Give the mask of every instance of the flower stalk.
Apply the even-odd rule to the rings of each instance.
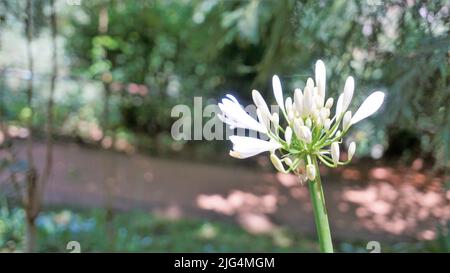
[[[318,236],[320,248],[320,251],[324,253],[333,253],[333,249],[332,240],[329,223],[324,194],[321,179],[319,171],[315,178],[315,180],[308,183],[311,199],[315,221],[316,229]],[[317,160],[313,157],[312,161],[317,170],[319,168]]]
[[[333,252],[330,229],[319,169],[318,161],[331,168],[335,168],[349,164],[356,150],[356,144],[352,141],[348,147],[347,160],[340,160],[340,147],[343,143],[343,139],[353,125],[375,113],[381,106],[384,100],[384,93],[379,91],[374,92],[368,96],[353,115],[349,109],[354,92],[355,83],[353,77],[348,77],[345,83],[344,90],[337,99],[334,117],[330,114],[335,100],[331,98],[326,99],[326,71],[324,63],[318,60],[315,67],[315,80],[308,78],[303,92],[299,87],[295,89],[292,96],[284,99],[281,82],[278,76],[274,75],[272,81],[275,100],[282,113],[271,113],[265,100],[257,90],[252,90],[252,96],[257,109],[257,120],[250,116],[239,103],[235,97],[229,94],[218,104],[222,112],[218,117],[232,129],[237,128],[242,128],[256,131],[267,136],[269,140],[262,140],[257,138],[244,136],[231,136],[230,139],[233,145],[230,155],[239,159],[251,157],[264,152],[270,152],[270,159],[277,171],[284,173],[291,172],[296,175],[301,183],[308,182],[321,252]],[[284,117],[283,121],[280,117]]]

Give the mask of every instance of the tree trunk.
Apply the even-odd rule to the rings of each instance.
[[[38,211],[36,207],[37,202],[37,171],[34,164],[33,153],[32,123],[34,114],[33,111],[34,111],[32,103],[33,93],[33,87],[34,69],[32,47],[32,0],[27,0],[26,5],[25,30],[27,41],[26,46],[28,62],[28,67],[30,74],[30,79],[28,80],[27,93],[27,105],[31,110],[31,114],[28,118],[26,123],[29,134],[27,141],[26,153],[27,155],[27,167],[26,188],[27,186],[25,204],[24,204],[26,215],[26,227],[25,250],[27,252],[31,252],[35,251],[35,242],[36,232],[35,221]]]
[[[36,245],[36,231],[35,218],[31,217],[29,218],[28,212],[27,214],[26,234],[25,243],[25,252],[30,253],[32,253],[36,251],[35,247]]]
[[[52,56],[52,73],[50,83],[50,90],[49,97],[47,103],[47,109],[46,132],[46,148],[45,165],[42,173],[40,182],[39,187],[38,198],[41,198],[43,195],[43,191],[50,177],[53,164],[53,141],[54,105],[54,95],[56,87],[56,82],[58,73],[57,54],[57,44],[56,40],[57,30],[57,22],[55,5],[55,1],[51,0],[51,14],[50,18],[51,32]]]

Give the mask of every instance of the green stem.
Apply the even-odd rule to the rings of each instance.
[[[332,241],[328,219],[324,196],[322,187],[321,182],[318,163],[315,155],[312,160],[317,172],[315,181],[309,181],[309,189],[311,197],[311,201],[313,206],[316,228],[319,240],[320,248],[321,252],[329,253],[333,253]]]

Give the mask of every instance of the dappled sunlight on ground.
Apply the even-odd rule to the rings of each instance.
[[[207,195],[202,194],[197,197],[197,204],[201,209],[210,210],[219,213],[231,216],[236,215],[239,223],[250,232],[255,233],[270,232],[275,226],[266,215],[276,212],[277,203],[277,199],[275,195],[269,194],[258,196],[252,193],[235,190],[225,197],[218,194]]]
[[[410,168],[402,167],[398,168],[383,166],[368,166],[358,169],[354,166],[344,168],[339,172],[331,172],[323,178],[331,221],[339,228],[346,228],[351,232],[364,230],[371,233],[429,240],[435,238],[435,224],[450,220],[450,191],[444,191],[442,187],[442,178],[432,176],[421,171],[424,162],[420,160],[415,160]],[[257,196],[251,193],[235,190],[228,194],[198,195],[197,202],[199,208],[238,218],[239,223],[252,232],[268,231],[273,225],[272,219],[278,220],[280,214],[284,214],[283,210],[287,209],[292,213],[311,214],[311,206],[309,200],[309,194],[306,185],[300,185],[299,179],[291,174],[276,173],[274,187],[265,186],[270,189],[271,195],[261,195]],[[242,221],[243,216],[252,213],[252,217],[248,216],[246,221]],[[270,181],[269,175],[265,174],[265,180]],[[270,202],[263,201],[270,196]],[[297,221],[304,222],[304,218]]]
[[[173,204],[168,205],[168,206],[155,209],[154,212],[156,215],[169,219],[175,220],[180,219],[183,217],[183,213],[181,208],[178,205],[174,204]]]
[[[89,207],[112,207],[122,210],[145,209],[171,219],[195,217],[215,219],[234,222],[253,233],[277,233],[283,227],[288,227],[300,233],[314,236],[315,229],[307,184],[302,185],[294,175],[236,167],[226,167],[152,158],[137,154],[129,155],[88,148],[74,144],[68,145],[55,144],[55,169],[45,195],[46,202],[50,204],[66,204]],[[443,177],[435,176],[424,165],[423,160],[417,159],[409,166],[378,162],[360,162],[337,170],[321,168],[328,211],[334,236],[342,240],[364,238],[398,241],[413,239],[433,239],[436,224],[450,219],[450,192],[443,187]],[[35,158],[41,158],[46,146],[37,143],[35,150]],[[6,185],[2,185],[2,192],[13,194],[14,190]],[[19,157],[24,150],[18,150]],[[43,162],[37,161],[39,168]],[[1,181],[5,181],[5,177],[0,177]]]
[[[377,231],[383,231],[394,234],[399,235],[406,232],[413,232],[419,230],[418,237],[424,239],[432,239],[431,230],[425,229],[421,231],[420,222],[425,221],[430,218],[441,219],[441,220],[450,219],[450,206],[449,201],[441,194],[434,192],[422,192],[410,185],[402,185],[395,187],[388,183],[381,182],[379,183],[374,183],[364,188],[358,189],[346,187],[342,192],[342,200],[349,203],[355,207],[355,213],[358,218],[360,223],[367,229]]]

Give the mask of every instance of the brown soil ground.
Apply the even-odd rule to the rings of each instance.
[[[270,232],[285,226],[302,234],[313,235],[315,231],[307,187],[300,185],[295,176],[256,171],[238,167],[226,167],[154,158],[137,154],[129,155],[85,147],[74,144],[55,144],[54,170],[45,192],[45,203],[50,204],[90,207],[100,207],[111,206],[116,209],[127,210],[138,208],[174,218],[183,217],[205,218],[236,223],[251,232]],[[322,170],[328,210],[334,237],[344,241],[358,239],[362,240],[401,241],[415,239],[433,239],[436,224],[450,219],[450,192],[442,189],[442,178],[434,177],[423,168],[423,161],[417,160],[408,168],[388,166],[378,163],[361,163],[343,168],[341,172]],[[34,150],[37,165],[42,169],[45,145],[37,143]]]

